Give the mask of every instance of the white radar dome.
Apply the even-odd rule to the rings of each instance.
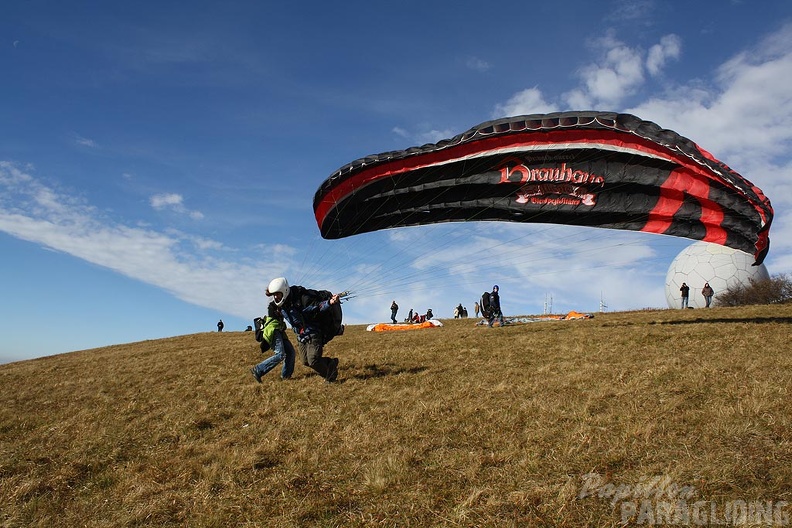
[[[764,264],[753,266],[754,259],[752,255],[722,245],[699,241],[682,250],[671,263],[666,276],[665,285],[666,300],[669,308],[681,308],[681,295],[680,288],[683,282],[689,286],[689,308],[705,308],[705,299],[700,292],[707,281],[713,289],[715,302],[720,293],[724,292],[730,287],[740,283],[747,285],[750,279],[759,280],[769,279],[769,274]]]

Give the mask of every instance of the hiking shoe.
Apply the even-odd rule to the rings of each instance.
[[[326,382],[331,383],[336,381],[338,374],[338,365],[339,361],[338,358],[331,358],[328,368],[328,374],[326,378]]]
[[[261,377],[258,373],[255,368],[251,368],[250,371],[253,376],[258,383],[261,383]]]

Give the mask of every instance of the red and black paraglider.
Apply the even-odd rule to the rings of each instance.
[[[640,231],[691,238],[724,245],[752,254],[759,265],[769,250],[769,230],[773,215],[772,206],[761,190],[690,140],[633,115],[590,111],[517,116],[486,122],[452,138],[437,143],[365,157],[341,167],[322,183],[314,198],[314,213],[323,238],[334,239],[381,229],[453,221],[505,221],[565,224]]]

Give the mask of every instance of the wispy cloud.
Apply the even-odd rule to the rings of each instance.
[[[486,61],[477,57],[469,57],[466,62],[466,66],[470,69],[479,72],[484,72],[488,71],[492,66]]]
[[[598,108],[611,109],[618,108],[626,97],[634,94],[639,87],[643,85],[645,79],[644,58],[640,50],[627,46],[611,35],[596,40],[596,47],[600,50],[601,58],[598,62],[584,66],[580,71],[581,86],[565,94],[564,98],[572,108]]]
[[[169,207],[183,207],[183,198],[180,194],[159,194],[155,195],[150,198],[150,203],[153,208],[159,210]]]
[[[646,67],[651,76],[655,76],[661,73],[663,68],[669,59],[678,59],[680,55],[682,45],[681,38],[676,35],[673,34],[662,37],[660,43],[655,45],[650,48],[646,61]]]
[[[457,133],[449,129],[440,130],[434,129],[412,132],[400,127],[393,127],[392,132],[401,138],[407,139],[415,144],[420,145],[430,143],[435,143],[453,136]]]
[[[613,8],[605,19],[616,22],[635,22],[641,20],[647,21],[651,19],[653,13],[655,8],[655,0],[615,0]]]
[[[673,34],[664,36],[647,51],[626,45],[615,37],[612,32],[593,41],[593,47],[599,57],[597,61],[582,66],[578,73],[580,84],[560,97],[558,101],[547,100],[539,86],[530,87],[516,93],[507,102],[497,104],[493,113],[495,117],[557,111],[561,109],[592,109],[615,110],[622,106],[626,100],[637,93],[646,83],[647,74],[652,77],[659,76],[669,61],[680,58],[682,46],[681,38]]]
[[[492,117],[495,118],[528,114],[553,112],[558,110],[558,106],[545,100],[540,88],[533,87],[520,91],[513,96],[505,103],[496,105]]]
[[[94,140],[75,134],[74,138],[74,142],[78,145],[83,147],[92,148],[98,148],[98,144]]]
[[[154,194],[150,199],[150,204],[154,209],[159,211],[166,210],[170,210],[179,214],[184,214],[195,220],[200,220],[204,218],[204,216],[201,212],[187,209],[183,203],[183,196],[175,193]]]
[[[135,279],[161,288],[190,303],[245,317],[260,310],[260,292],[250,286],[262,282],[262,278],[280,273],[289,265],[292,254],[282,246],[271,248],[259,248],[253,253],[227,248],[218,241],[173,230],[160,231],[119,224],[102,216],[98,210],[82,201],[43,184],[27,170],[7,161],[0,161],[0,231],[54,250],[60,251]],[[164,206],[172,206],[180,201],[172,196],[165,196],[153,201]]]
[[[456,133],[450,129],[439,130],[433,129],[420,133],[416,137],[420,143],[436,143],[444,139],[452,137]]]
[[[786,163],[792,144],[792,95],[786,87],[792,80],[792,24],[788,24],[781,30],[768,37],[756,48],[737,55],[716,69],[710,83],[695,79],[664,94],[652,98],[629,110],[697,140],[703,147],[721,157],[728,157],[730,166],[740,166],[773,163]],[[787,180],[782,170],[762,174],[762,179],[773,184]]]

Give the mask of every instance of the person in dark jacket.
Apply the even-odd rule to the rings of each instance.
[[[489,314],[487,318],[489,327],[493,327],[494,320],[498,320],[500,326],[504,326],[504,320],[501,308],[499,294],[499,285],[494,285],[490,294],[490,303]]]
[[[290,286],[284,277],[272,279],[266,291],[266,295],[273,297],[273,301],[280,310],[284,318],[289,324],[297,337],[298,347],[303,364],[313,369],[328,382],[336,381],[338,374],[338,358],[323,357],[324,345],[333,338],[325,322],[330,316],[331,307],[341,302],[339,296],[328,291],[319,291],[310,289],[297,285]]]
[[[393,324],[397,324],[398,322],[396,316],[399,308],[398,305],[394,299],[393,301],[390,308],[391,308],[391,319]]]
[[[705,304],[708,309],[711,305],[712,299],[714,295],[714,291],[712,287],[706,282],[701,292],[705,299]]]
[[[690,287],[684,282],[680,288],[681,296],[681,309],[688,308],[689,294]]]

